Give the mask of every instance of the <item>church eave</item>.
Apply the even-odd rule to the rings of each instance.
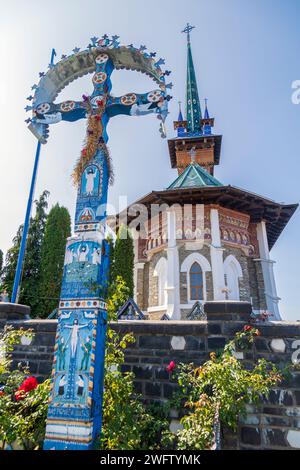
[[[228,186],[192,188],[188,188],[172,189],[160,191],[153,191],[134,203],[136,204],[145,204],[150,210],[151,204],[195,204],[215,204],[250,215],[250,221],[254,223],[258,223],[263,220],[266,221],[267,234],[270,249],[273,247],[286,225],[298,207],[298,204],[279,204],[274,201],[236,187],[228,185]]]

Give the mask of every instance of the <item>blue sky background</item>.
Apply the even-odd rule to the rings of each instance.
[[[0,248],[5,251],[9,246],[19,224],[23,221],[36,143],[35,139],[26,128],[24,107],[32,84],[38,80],[38,72],[46,70],[52,47],[56,49],[59,57],[64,53],[69,54],[75,46],[86,48],[91,36],[106,34],[120,34],[122,44],[143,44],[166,59],[166,68],[172,70],[171,80],[174,84],[167,127],[169,137],[173,136],[172,122],[177,116],[178,100],[185,101],[186,45],[185,38],[180,32],[188,21],[197,27],[192,33],[192,48],[200,95],[209,99],[209,111],[216,121],[215,132],[223,134],[221,162],[214,175],[224,183],[241,187],[281,202],[292,203],[300,201],[299,177],[300,169],[299,141],[300,129],[300,105],[291,104],[292,82],[300,78],[299,38],[300,0],[194,0],[136,1],[71,0],[44,2],[33,0],[2,0],[0,20],[0,58],[1,62],[0,97],[1,112],[0,121],[1,153],[0,213],[1,217]],[[170,168],[167,141],[160,138],[157,120],[152,115],[138,118],[120,116],[113,119],[108,126],[110,150],[113,158],[116,177],[114,186],[110,190],[109,202],[117,204],[119,195],[127,195],[129,203],[154,189],[166,188],[176,176],[176,171]],[[58,202],[68,207],[73,216],[76,194],[70,178],[73,165],[80,151],[85,132],[84,121],[73,123],[61,123],[51,126],[49,143],[42,148],[36,196],[45,188],[51,191],[50,205]],[[299,280],[300,251],[299,246],[300,210],[297,211],[271,253],[276,262],[275,271],[283,318],[291,320],[300,319]],[[112,77],[114,94],[118,95],[129,91],[144,92],[155,88],[150,79],[134,72],[115,71]],[[75,99],[92,90],[90,77],[85,77],[72,84],[61,93],[59,101],[69,98]]]

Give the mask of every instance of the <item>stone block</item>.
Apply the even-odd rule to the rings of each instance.
[[[259,446],[261,443],[261,436],[260,429],[255,427],[244,427],[244,425],[241,429],[241,441],[245,444],[249,444],[255,446]]]
[[[271,390],[269,396],[263,400],[265,401],[265,402],[272,405],[287,406],[292,406],[294,405],[293,396],[293,392],[289,390],[279,389],[273,390],[275,389]]]
[[[290,420],[288,417],[268,416],[263,416],[262,419],[262,424],[268,427],[273,426],[284,427],[289,426]]]
[[[52,362],[48,362],[40,361],[38,367],[38,372],[40,375],[47,376],[47,377],[50,376],[52,369]]]
[[[182,336],[173,336],[171,340],[171,346],[173,350],[183,350],[185,349],[186,341],[184,337]]]
[[[208,350],[211,351],[215,351],[221,349],[223,349],[226,343],[226,338],[217,336],[213,337],[214,336],[210,337],[209,337],[207,341],[208,343]]]
[[[142,348],[157,349],[161,350],[166,349],[170,349],[170,345],[171,337],[159,335],[154,335],[156,336],[150,335],[146,335],[148,336],[140,336],[139,339],[139,346]]]
[[[208,334],[211,335],[218,335],[222,334],[222,323],[208,323]]]
[[[286,447],[287,445],[285,437],[286,431],[285,429],[275,428],[265,428],[262,430],[263,442],[267,446]]]
[[[296,390],[294,391],[295,405],[299,405],[300,407],[300,390]]]
[[[270,350],[269,345],[267,340],[263,338],[255,338],[255,340],[254,342],[256,350],[262,352],[269,352]]]
[[[155,372],[155,375],[156,379],[163,380],[169,380],[170,376],[170,375],[169,371],[168,373],[165,367],[163,368],[159,367],[161,368],[156,368],[154,374]]]
[[[186,348],[185,346],[186,351],[203,351],[205,348],[205,343],[204,338],[193,336],[186,336],[185,338],[186,344]]]
[[[281,338],[275,338],[277,339],[272,339],[270,345],[272,350],[276,353],[284,353],[286,349],[286,345],[283,339]]]
[[[159,383],[146,382],[145,385],[145,394],[148,396],[153,396],[160,397],[161,395],[161,384]]]
[[[5,320],[9,321],[14,320],[25,320],[30,318],[30,312],[31,310],[29,306],[14,303],[6,302],[0,302],[0,319],[5,321]]]
[[[150,366],[133,366],[132,371],[137,379],[142,379],[147,380],[152,378],[153,374],[153,368]]]
[[[287,441],[289,445],[293,448],[298,449],[300,449],[300,431],[291,429],[291,430],[288,431],[287,436]]]
[[[178,385],[175,384],[165,383],[163,385],[163,394],[164,398],[169,399],[171,399],[178,389]]]
[[[238,301],[225,300],[221,301],[208,301],[204,303],[204,310],[206,314],[214,313],[223,314],[245,314],[250,316],[252,312],[252,306],[250,302],[242,301]]]
[[[181,421],[173,418],[170,423],[169,429],[172,433],[176,433],[178,431],[183,429],[183,424],[179,422]]]
[[[133,381],[134,389],[136,393],[141,394],[143,393],[143,383],[138,381]]]

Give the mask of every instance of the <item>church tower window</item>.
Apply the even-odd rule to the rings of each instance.
[[[189,275],[190,277],[190,299],[193,300],[203,300],[203,274],[202,270],[200,266],[197,262],[194,262],[191,267]]]

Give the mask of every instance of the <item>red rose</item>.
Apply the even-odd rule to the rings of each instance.
[[[99,121],[101,120],[101,116],[97,115],[96,114],[95,118],[98,122]]]
[[[166,369],[168,373],[173,373],[171,372],[175,369],[176,365],[174,361],[171,361],[167,367]]]
[[[252,330],[252,326],[248,325],[246,325],[245,324],[244,329],[245,332],[250,331]]]
[[[85,156],[87,152],[86,149],[83,149],[81,153],[83,153],[81,154]]]
[[[0,396],[4,396],[5,394],[5,392],[4,391],[0,391]]]
[[[24,394],[25,394],[36,388],[38,384],[37,380],[35,377],[31,376],[24,380],[23,382],[16,392],[15,395],[16,400],[20,400],[20,399],[24,398]]]

